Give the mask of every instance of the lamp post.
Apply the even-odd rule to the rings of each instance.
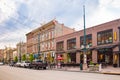
[[[83,43],[84,47],[83,51],[84,57],[83,66],[83,70],[86,70],[87,68],[87,59],[86,50],[87,52],[86,45],[86,31],[85,18],[85,5],[83,5],[83,9],[84,15],[83,13],[84,26],[84,45]]]
[[[22,42],[20,40],[19,51],[20,51],[19,54],[19,62],[21,62],[21,44]]]
[[[41,55],[40,54],[40,32],[38,35],[38,60]]]

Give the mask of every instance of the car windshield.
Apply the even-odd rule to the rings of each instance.
[[[25,63],[31,63],[29,61],[25,61]]]
[[[36,60],[33,62],[42,62],[42,60]]]

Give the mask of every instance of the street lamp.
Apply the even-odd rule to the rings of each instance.
[[[87,52],[86,45],[86,32],[85,19],[85,6],[83,6],[83,10],[84,14],[83,13],[84,26],[84,45],[83,43],[84,47],[83,49],[84,59],[83,66],[83,70],[86,70],[87,68],[87,59],[86,50]]]
[[[40,32],[38,35],[38,60],[41,55],[40,54]]]
[[[20,63],[21,61],[21,51],[22,45],[21,47],[22,42],[21,41],[18,43],[18,47],[19,55],[19,59],[18,59]]]

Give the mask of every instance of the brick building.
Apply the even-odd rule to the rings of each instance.
[[[4,55],[4,50],[2,49],[0,49],[0,62],[3,61]]]
[[[87,52],[86,50],[87,56],[87,60],[90,60],[94,62],[95,63],[105,63],[105,64],[117,67],[120,66],[120,19],[118,19],[113,21],[112,21],[95,26],[86,29],[86,44]],[[56,38],[56,56],[60,56],[64,59],[62,61],[65,63],[80,63],[80,61],[83,61],[83,48],[84,48],[83,44],[84,38],[83,39],[84,33],[84,31],[82,30],[75,32],[62,36]]]
[[[70,33],[74,32],[74,29],[71,29],[65,26],[63,25],[65,24],[61,24],[56,21],[57,20],[53,20],[49,22],[30,32],[26,34],[27,40],[27,53],[32,53],[34,54],[34,58],[39,58],[43,60],[43,61],[47,61],[45,60],[52,62],[54,61],[55,57],[55,42],[56,38],[55,40],[56,37],[64,35]]]
[[[13,52],[17,49],[9,47],[5,47],[3,55],[4,57],[4,62],[7,63],[8,63],[13,60]]]
[[[17,53],[16,55],[15,53],[13,54],[17,56],[19,61],[21,61],[22,56],[27,53],[27,46],[25,42],[19,42],[19,44],[18,42],[16,46],[17,48]]]

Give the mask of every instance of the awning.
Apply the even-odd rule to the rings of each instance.
[[[54,53],[59,54],[65,53],[65,51],[57,51]]]
[[[111,45],[107,46],[99,46],[95,48],[96,50],[103,49],[107,49],[114,48],[118,45]]]
[[[113,51],[113,53],[120,54],[120,51]]]
[[[70,53],[76,53],[78,51],[75,49],[70,49],[72,50],[68,50],[65,52]]]
[[[94,50],[96,48],[91,47],[90,48],[86,48],[86,51]],[[78,49],[80,50],[76,50],[79,51],[84,51],[84,49]]]

